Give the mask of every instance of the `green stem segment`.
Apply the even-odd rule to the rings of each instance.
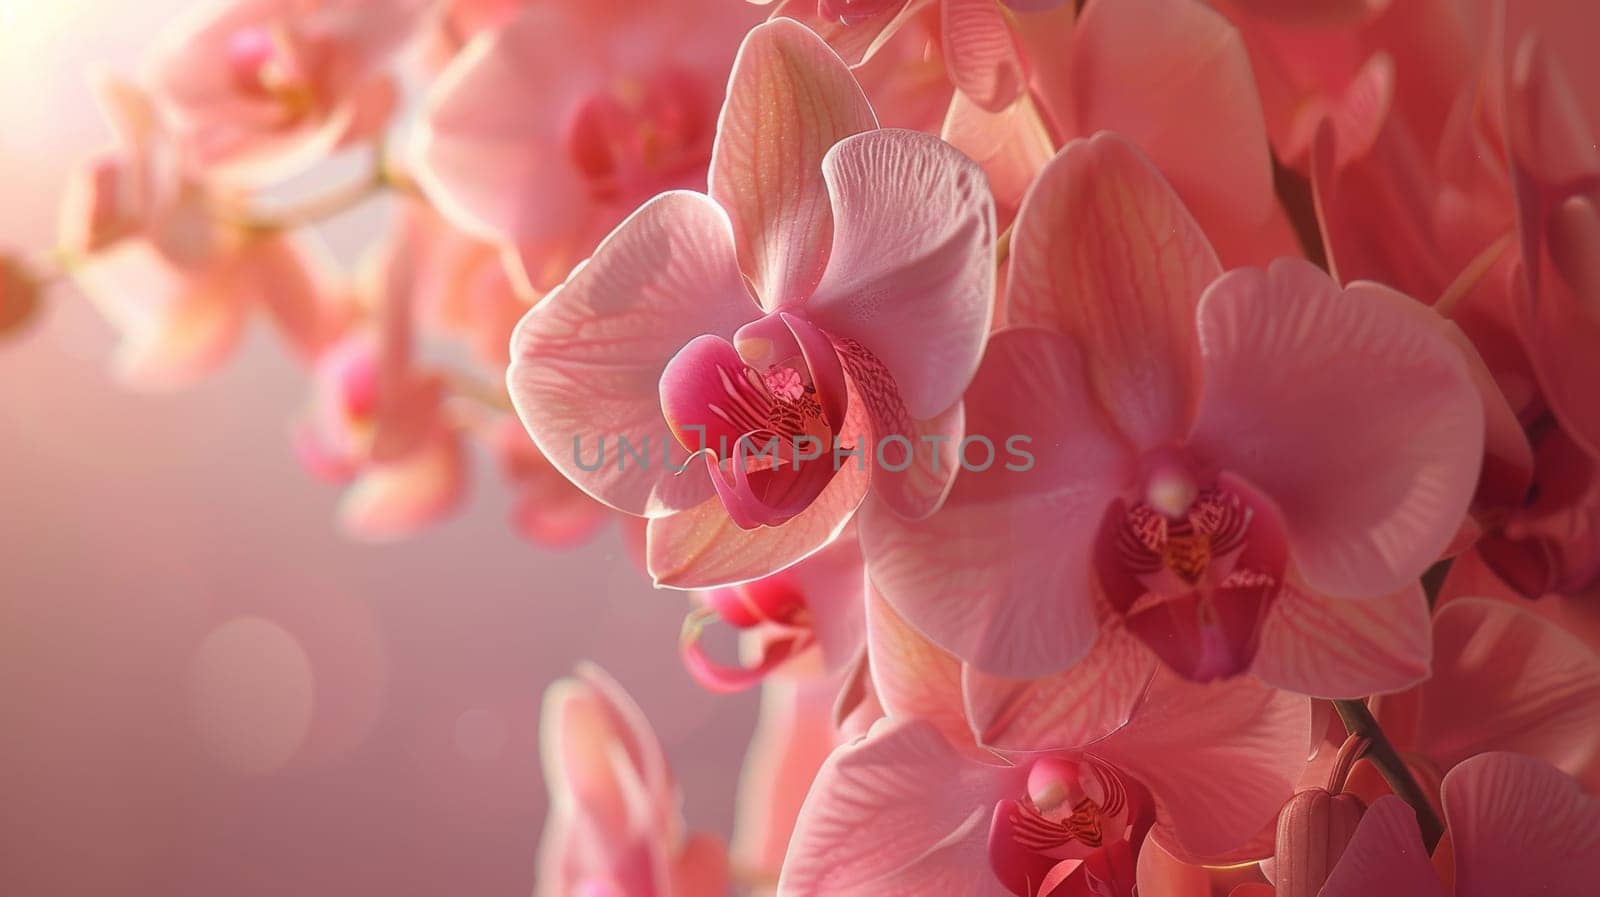
[[[1429,799],[1362,700],[1334,700],[1334,706],[1349,733],[1369,739],[1365,756],[1378,770],[1392,791],[1412,806],[1416,813],[1426,851],[1431,855],[1443,834],[1444,828]]]

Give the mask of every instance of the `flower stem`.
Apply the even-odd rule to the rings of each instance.
[[[387,187],[386,180],[373,176],[351,183],[288,208],[265,213],[248,214],[241,223],[247,230],[270,232],[293,230],[329,219],[360,205]]]
[[[1412,806],[1416,813],[1426,851],[1431,854],[1442,836],[1444,829],[1429,799],[1391,743],[1363,700],[1334,700],[1333,703],[1348,733],[1368,739],[1365,756],[1378,770],[1392,791]]]
[[[387,189],[413,196],[417,191],[407,176],[393,165],[386,140],[380,139],[373,144],[370,169],[359,179],[291,206],[266,212],[245,210],[236,223],[248,230],[267,233],[292,230],[322,222],[359,206]]]

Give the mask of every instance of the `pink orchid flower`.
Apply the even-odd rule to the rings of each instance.
[[[541,726],[542,755],[551,808],[539,848],[537,897],[704,897],[728,892],[726,849],[711,836],[685,834],[677,792],[660,745],[641,711],[614,680],[593,664],[580,664],[573,677],[556,681],[545,693]]]
[[[379,340],[366,333],[356,331],[320,357],[314,373],[315,387],[311,409],[293,430],[294,447],[307,470],[328,481],[349,486],[338,509],[342,527],[354,537],[377,540],[406,536],[447,516],[458,507],[465,490],[465,458],[459,435],[443,417],[441,383],[409,371],[399,378],[387,373]]]
[[[1026,90],[1026,64],[1013,31],[1035,27],[1030,23],[1014,23],[1013,13],[1043,12],[1065,4],[1065,0],[826,0],[824,0],[779,0],[771,15],[800,21],[821,35],[852,66],[867,62],[907,23],[930,7],[937,6],[943,55],[950,81],[979,107],[995,113],[1009,106]],[[750,0],[769,5],[773,0]]]
[[[317,163],[346,142],[374,132],[382,125],[396,98],[390,70],[396,56],[429,16],[433,0],[225,0],[204,7],[172,29],[152,56],[147,73],[161,117],[175,135],[186,165],[197,173],[254,185],[286,178]]]
[[[981,354],[993,307],[994,212],[981,171],[972,162],[928,134],[876,129],[873,114],[847,68],[814,34],[790,21],[776,20],[751,31],[733,68],[713,155],[709,196],[680,191],[657,196],[622,223],[572,275],[530,312],[517,329],[508,381],[520,417],[546,455],[585,491],[617,509],[649,518],[648,565],[658,585],[706,588],[760,578],[815,552],[840,534],[865,496],[907,515],[926,515],[941,501],[956,466],[950,454],[961,427],[960,397]]]
[[[666,0],[644,4],[615,0],[531,4],[474,38],[429,90],[413,150],[417,181],[449,219],[479,239],[516,246],[528,279],[541,291],[559,283],[628,213],[658,193],[672,189],[704,189],[716,126],[718,98],[740,39],[758,19],[751,10],[716,0]]]
[[[465,457],[460,427],[444,404],[446,384],[443,374],[423,368],[416,360],[415,312],[423,289],[431,285],[425,274],[432,261],[416,242],[416,220],[401,218],[396,229],[367,256],[358,302],[372,311],[370,327],[351,332],[318,359],[311,408],[293,431],[295,447],[309,471],[334,483],[350,483],[339,512],[346,531],[361,538],[382,539],[405,535],[443,518],[457,507],[465,491]]]
[[[1589,486],[1600,463],[1600,423],[1584,385],[1598,375],[1591,348],[1600,335],[1585,303],[1600,287],[1587,273],[1600,253],[1600,229],[1587,224],[1600,200],[1600,154],[1594,150],[1594,127],[1560,63],[1532,33],[1522,36],[1513,62],[1504,69],[1493,52],[1478,60],[1459,48],[1423,72],[1399,68],[1382,49],[1442,43],[1458,13],[1435,4],[1399,4],[1370,28],[1383,32],[1356,44],[1371,56],[1352,91],[1369,95],[1321,125],[1311,155],[1312,178],[1332,266],[1339,278],[1369,277],[1393,284],[1451,316],[1481,355],[1490,440],[1475,515],[1485,533],[1481,551],[1504,576],[1532,596],[1551,590],[1580,589],[1600,571],[1600,537],[1595,536],[1600,500]],[[1376,52],[1368,45],[1379,37],[1387,41]]]
[[[1472,496],[1482,452],[1482,407],[1462,355],[1426,309],[1386,287],[1361,282],[1341,291],[1322,271],[1296,258],[1224,274],[1199,228],[1152,165],[1120,136],[1105,134],[1069,145],[1042,174],[1017,217],[1005,309],[1012,328],[996,335],[966,397],[969,438],[1025,440],[1027,459],[962,472],[941,511],[916,522],[866,509],[860,527],[873,584],[910,624],[984,674],[1020,680],[1066,673],[1077,685],[1047,681],[1043,691],[1069,694],[1152,654],[1181,675],[1200,682],[1250,673],[1268,683],[1313,696],[1351,697],[1406,687],[1426,676],[1429,652],[1426,605],[1416,579],[1450,543]]]
[[[339,331],[347,314],[336,300],[330,261],[322,247],[310,236],[252,232],[229,220],[221,198],[208,193],[176,167],[171,141],[141,90],[110,80],[99,85],[103,108],[117,137],[117,145],[83,164],[73,175],[63,201],[60,244],[69,256],[71,277],[121,336],[115,364],[122,379],[148,389],[186,385],[217,368],[232,355],[252,310],[262,309],[301,356],[314,357]]]
[[[752,686],[779,668],[803,664],[809,655],[819,655],[812,664],[821,675],[835,674],[857,661],[864,644],[865,572],[858,541],[849,530],[830,545],[790,567],[760,579],[698,593],[702,604],[686,621],[679,646],[687,669],[701,684],[714,691],[733,692]],[[699,640],[705,626],[717,619],[742,632],[745,652],[753,658],[747,664],[735,667],[712,660]]]
[[[1600,873],[1600,804],[1568,777],[1543,762],[1518,754],[1498,752],[1478,755],[1453,768],[1443,781],[1443,804],[1449,848],[1442,843],[1429,862],[1412,808],[1395,796],[1382,797],[1370,806],[1320,892],[1323,897],[1482,897],[1512,894],[1584,895],[1592,892]]]
[[[1146,835],[1186,860],[1238,861],[1238,850],[1275,817],[1303,768],[1309,736],[1309,701],[1245,681],[1199,687],[1162,673],[1125,727],[1081,747],[985,754],[951,741],[934,721],[893,717],[874,726],[865,738],[841,747],[824,764],[800,813],[778,888],[779,897],[841,897],[941,893],[1030,897],[1133,894],[1136,866]]]

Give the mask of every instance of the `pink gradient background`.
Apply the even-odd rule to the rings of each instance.
[[[595,658],[637,696],[658,729],[685,790],[690,824],[727,833],[736,774],[754,714],[754,696],[714,699],[687,679],[674,650],[685,598],[653,590],[625,556],[615,528],[586,549],[563,554],[532,548],[505,524],[509,505],[484,457],[468,513],[420,538],[386,547],[350,543],[334,527],[335,490],[305,476],[289,452],[286,426],[303,401],[304,377],[260,331],[221,375],[188,392],[151,396],[124,391],[107,371],[113,336],[77,294],[60,289],[35,327],[0,346],[0,893],[11,895],[516,895],[530,894],[544,806],[536,731],[541,690],[580,658]],[[158,27],[193,0],[0,0],[0,245],[47,251],[67,165],[106,141],[85,77],[94,66],[129,74]],[[329,235],[347,252],[376,232],[376,209],[341,219]]]

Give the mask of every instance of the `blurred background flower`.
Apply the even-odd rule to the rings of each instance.
[[[718,699],[696,686],[680,664],[672,634],[690,605],[683,594],[651,591],[613,525],[582,548],[560,552],[532,544],[507,523],[519,514],[528,533],[592,531],[581,507],[563,511],[569,521],[535,520],[526,505],[541,468],[522,464],[520,493],[496,473],[512,450],[474,443],[466,460],[474,475],[464,512],[402,545],[353,544],[339,529],[340,490],[304,474],[287,434],[305,412],[311,379],[262,320],[246,321],[237,349],[216,374],[179,393],[129,392],[108,363],[121,337],[73,287],[64,287],[14,329],[28,295],[8,264],[0,280],[0,553],[0,887],[5,894],[260,895],[285,893],[527,895],[535,882],[535,849],[545,812],[536,734],[542,688],[585,657],[603,664],[645,707],[674,709],[651,718],[686,795],[689,825],[726,835],[732,818],[734,774],[755,716],[755,694]],[[3,0],[0,20],[0,243],[37,268],[53,249],[58,205],[73,166],[110,143],[89,73],[133,73],[165,24],[197,5],[191,0]],[[393,216],[389,199],[339,215],[321,229],[337,260],[349,266]],[[350,181],[350,166],[333,166],[292,187],[311,193]]]

